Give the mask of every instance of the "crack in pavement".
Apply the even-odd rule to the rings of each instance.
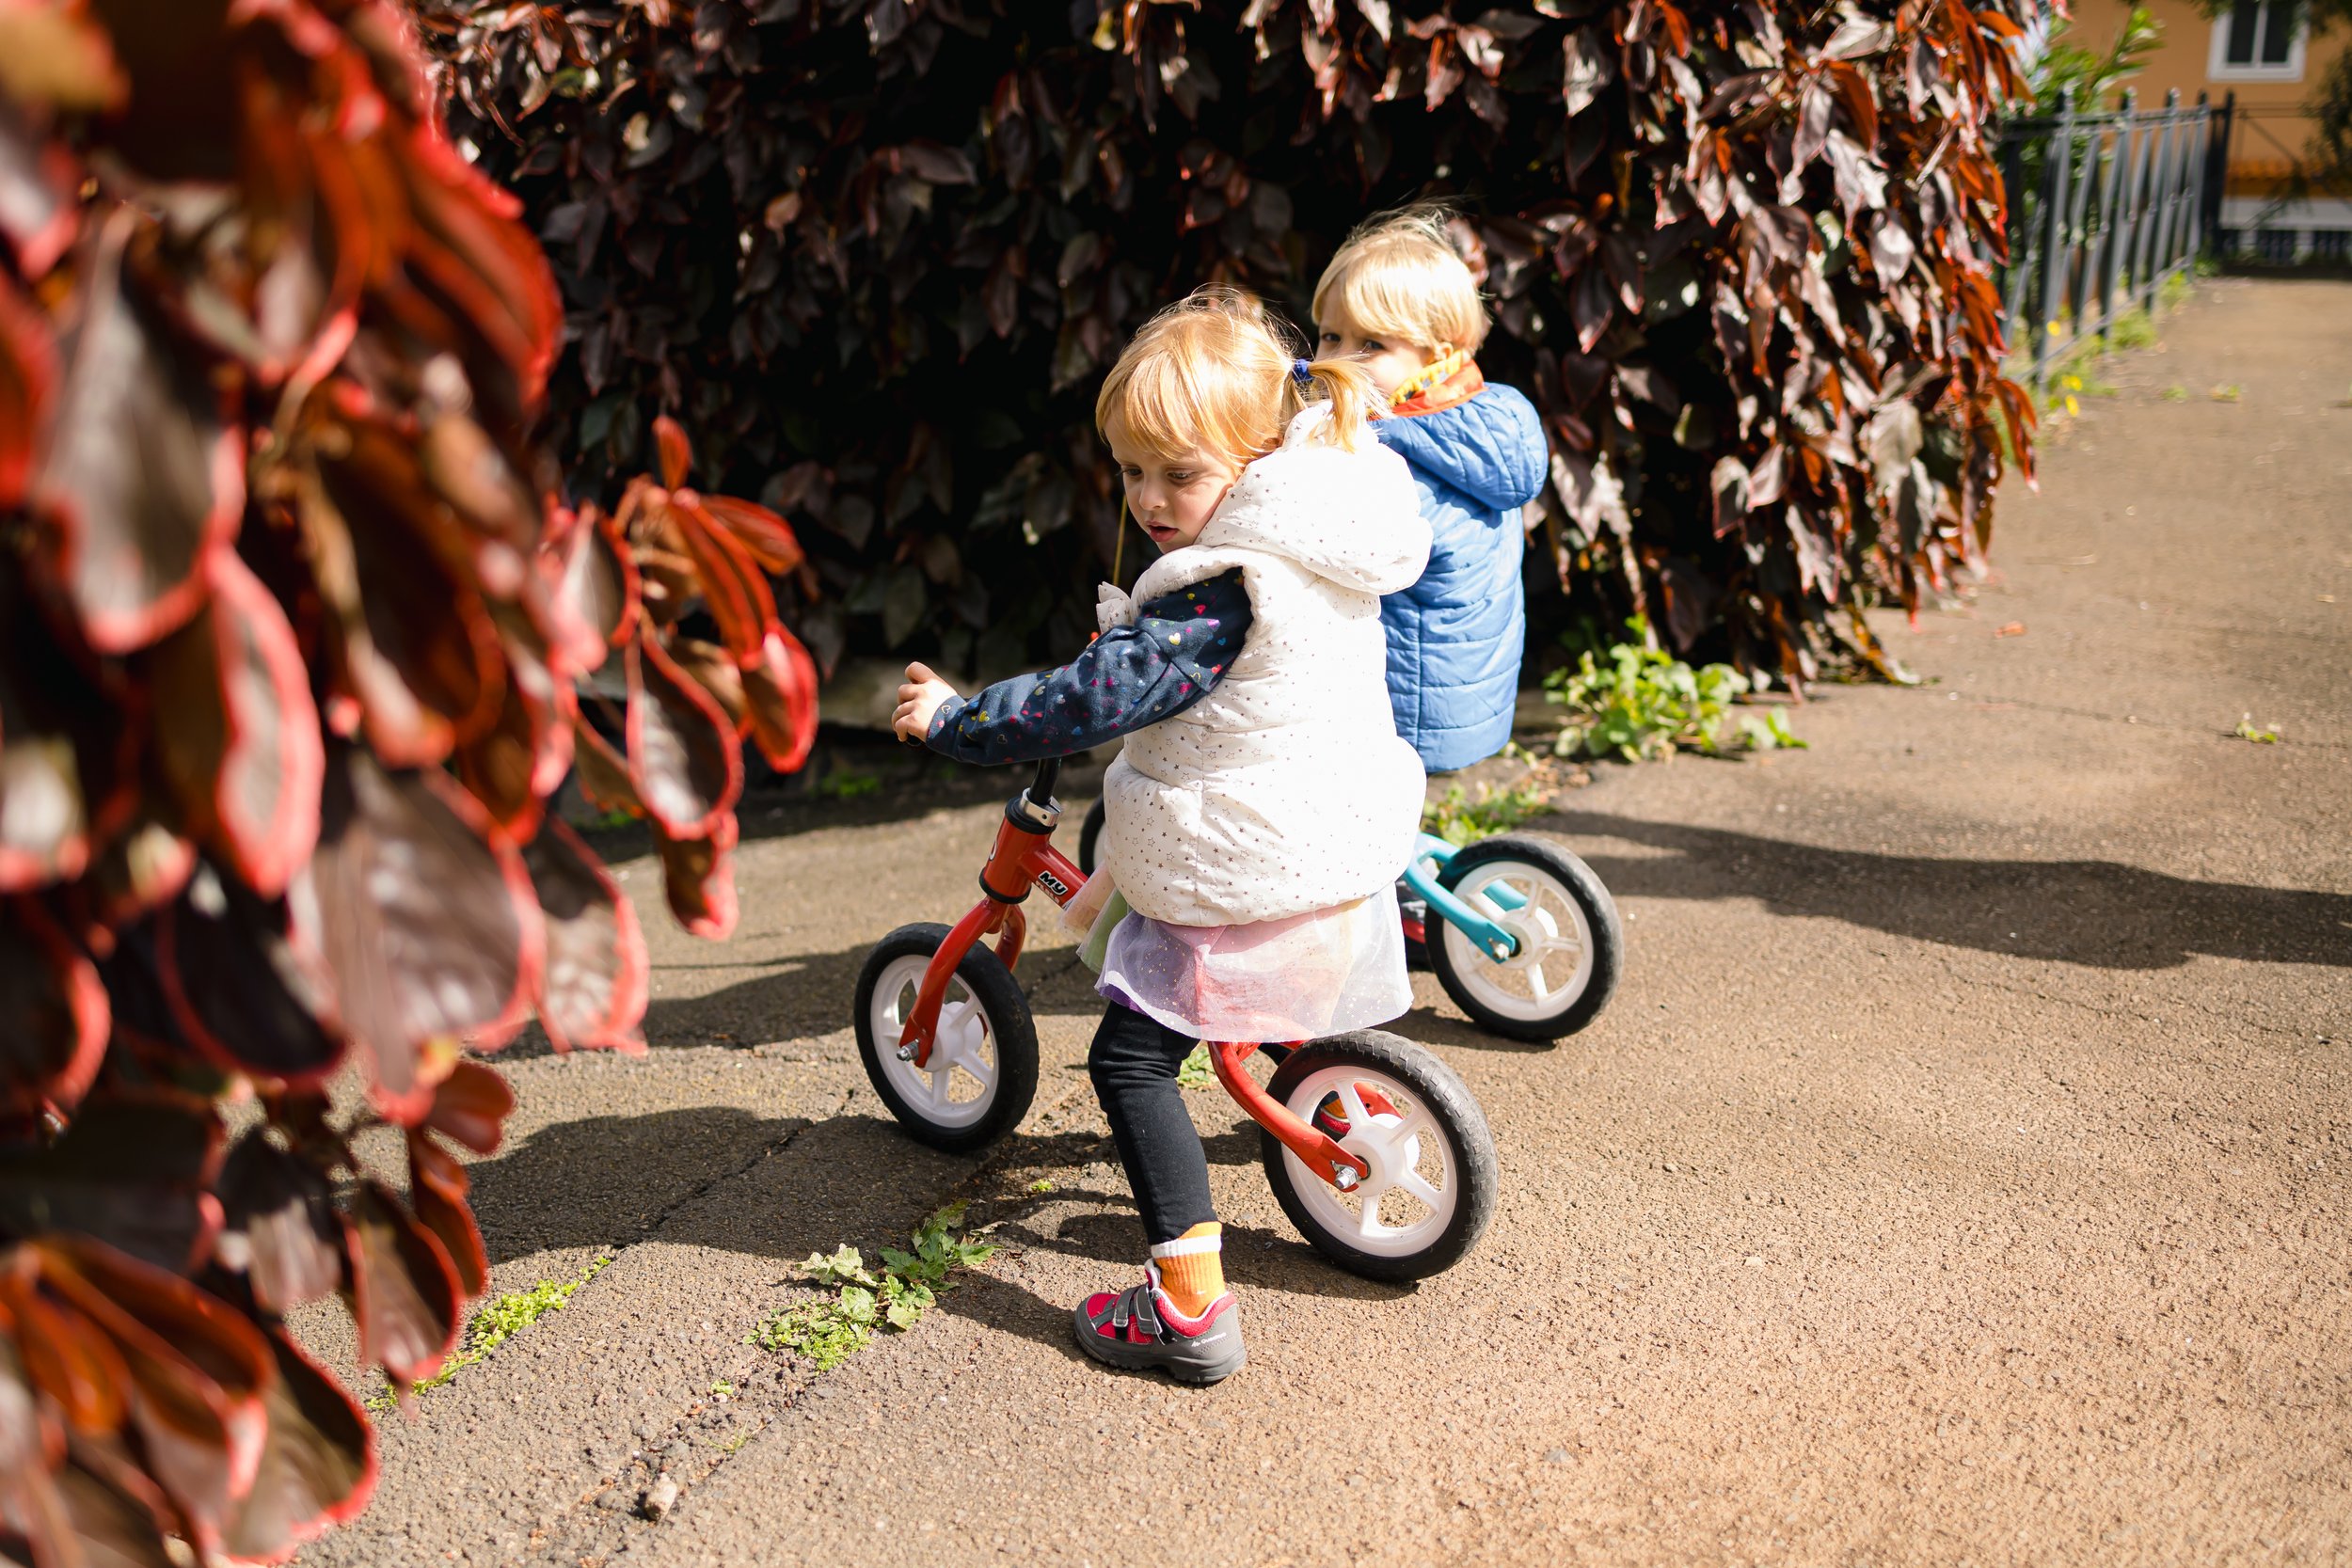
[[[857,1092],[854,1087],[841,1091],[830,1111],[804,1118],[780,1138],[763,1147],[734,1167],[712,1176],[677,1196],[641,1225],[637,1238],[612,1250],[616,1260],[627,1248],[653,1240],[673,1216],[720,1185],[744,1176],[769,1159],[786,1150],[803,1132],[843,1115]]]

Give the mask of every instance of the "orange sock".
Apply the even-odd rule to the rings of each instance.
[[[1164,1292],[1178,1311],[1188,1317],[1197,1317],[1227,1289],[1221,1264],[1221,1223],[1208,1222],[1191,1227],[1179,1239],[1152,1246],[1150,1250]]]

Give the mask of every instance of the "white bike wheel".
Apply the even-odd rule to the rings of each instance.
[[[1490,1134],[1472,1097],[1454,1072],[1427,1050],[1383,1031],[1361,1031],[1301,1045],[1279,1067],[1267,1091],[1301,1120],[1320,1129],[1367,1165],[1362,1178],[1337,1188],[1262,1129],[1263,1159],[1277,1200],[1312,1246],[1343,1268],[1368,1278],[1400,1282],[1427,1277],[1457,1263],[1476,1243],[1492,1218],[1499,1173]]]
[[[1532,1042],[1550,1041],[1586,1027],[1607,1005],[1622,971],[1624,939],[1614,902],[1592,869],[1565,850],[1539,839],[1516,835],[1484,841],[1455,854],[1440,874],[1440,883],[1515,940],[1512,956],[1500,959],[1432,910],[1429,949],[1433,968],[1448,994],[1475,1022],[1493,1034]]]
[[[903,927],[883,940],[866,960],[857,987],[854,1021],[862,1057],[871,1084],[898,1119],[924,1143],[959,1153],[983,1147],[1010,1131],[1031,1105],[1037,1086],[1037,1053],[1033,1023],[1018,986],[991,951],[977,946],[966,954],[945,988],[931,1051],[922,1065],[898,1055],[901,1035],[916,1006],[923,979],[947,930],[929,925]]]
[[[881,1053],[881,1064],[893,1087],[930,1123],[949,1130],[977,1126],[992,1106],[1002,1075],[995,1033],[982,1003],[960,976],[950,980],[943,999],[933,1047],[925,1065],[900,1059],[895,1048]],[[897,959],[880,972],[870,1007],[876,1038],[895,1042],[913,1010],[930,959],[916,954]]]

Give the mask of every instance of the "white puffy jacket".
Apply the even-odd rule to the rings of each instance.
[[[1432,540],[1405,462],[1369,438],[1354,452],[1329,442],[1327,405],[1313,405],[1293,420],[1280,448],[1248,466],[1192,546],[1168,553],[1142,574],[1131,599],[1109,588],[1099,611],[1105,626],[1133,621],[1133,606],[1239,567],[1253,612],[1243,645],[1208,696],[1182,713],[1128,736],[1104,779],[1107,816],[1102,861],[1135,911],[1173,926],[1230,926],[1280,918],[1371,896],[1403,872],[1414,846],[1423,799],[1423,769],[1413,749],[1396,736],[1385,677],[1387,655],[1379,596],[1410,586],[1422,571]]]

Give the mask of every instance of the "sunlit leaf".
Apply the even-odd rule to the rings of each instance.
[[[433,1232],[449,1257],[462,1291],[469,1296],[478,1295],[487,1287],[488,1266],[484,1244],[467,1198],[470,1181],[458,1161],[422,1133],[412,1131],[407,1138],[410,1165],[409,1203],[421,1223]]]
[[[174,352],[167,327],[129,280],[122,261],[130,222],[127,214],[107,228],[79,316],[59,346],[64,367],[50,417],[50,436],[33,477],[33,491],[55,521],[45,561],[93,648],[119,653],[143,646],[190,618],[206,594],[202,562],[232,537],[246,499],[240,434],[226,415],[223,397],[193,362]]]
[[[501,1143],[503,1119],[513,1111],[514,1096],[502,1074],[484,1063],[461,1060],[437,1088],[424,1124],[482,1155],[495,1154]]]
[[[367,1055],[371,1098],[388,1117],[411,1124],[424,1116],[460,1040],[485,1046],[501,1043],[521,1022],[541,954],[539,927],[527,876],[512,847],[492,843],[479,807],[446,774],[386,770],[357,747],[336,747],[329,754],[318,850],[290,895],[298,932],[312,933],[333,976],[344,1030]]]
[[[345,1222],[355,1319],[358,1328],[362,1361],[382,1367],[396,1379],[412,1383],[433,1375],[456,1340],[461,1294],[454,1270],[441,1243],[387,1191],[372,1181],[363,1185]]]
[[[711,833],[701,838],[675,839],[655,823],[655,841],[663,864],[665,890],[673,913],[692,935],[722,941],[733,933],[739,911],[731,863],[739,828],[732,814],[721,818]]]
[[[343,1266],[342,1239],[326,1177],[312,1165],[255,1132],[243,1138],[230,1155],[219,1185],[227,1229],[222,1247],[224,1263],[242,1270],[254,1297],[265,1310],[281,1314],[303,1303],[323,1298],[341,1286]]]
[[[538,1001],[540,1022],[558,1051],[579,1047],[643,1050],[638,1029],[648,999],[649,959],[634,909],[602,863],[566,824],[551,820],[524,852],[547,928],[547,956]]]
[[[630,783],[650,815],[665,832],[679,836],[705,835],[732,810],[742,786],[741,760],[728,721],[714,701],[676,667],[656,640],[642,635],[624,651],[629,695],[627,752]]]
[[[281,1328],[265,1333],[277,1374],[266,1390],[267,1434],[250,1488],[237,1503],[224,1529],[223,1547],[232,1555],[256,1561],[275,1559],[332,1525],[347,1522],[365,1508],[377,1475],[373,1434],[362,1411],[344,1389],[312,1362]]]
[[[315,839],[324,752],[319,721],[299,648],[278,602],[232,552],[215,551],[203,570],[212,596],[189,622],[155,646],[150,661],[156,689],[160,761],[195,823],[243,879],[264,895],[276,895],[310,853]]]

